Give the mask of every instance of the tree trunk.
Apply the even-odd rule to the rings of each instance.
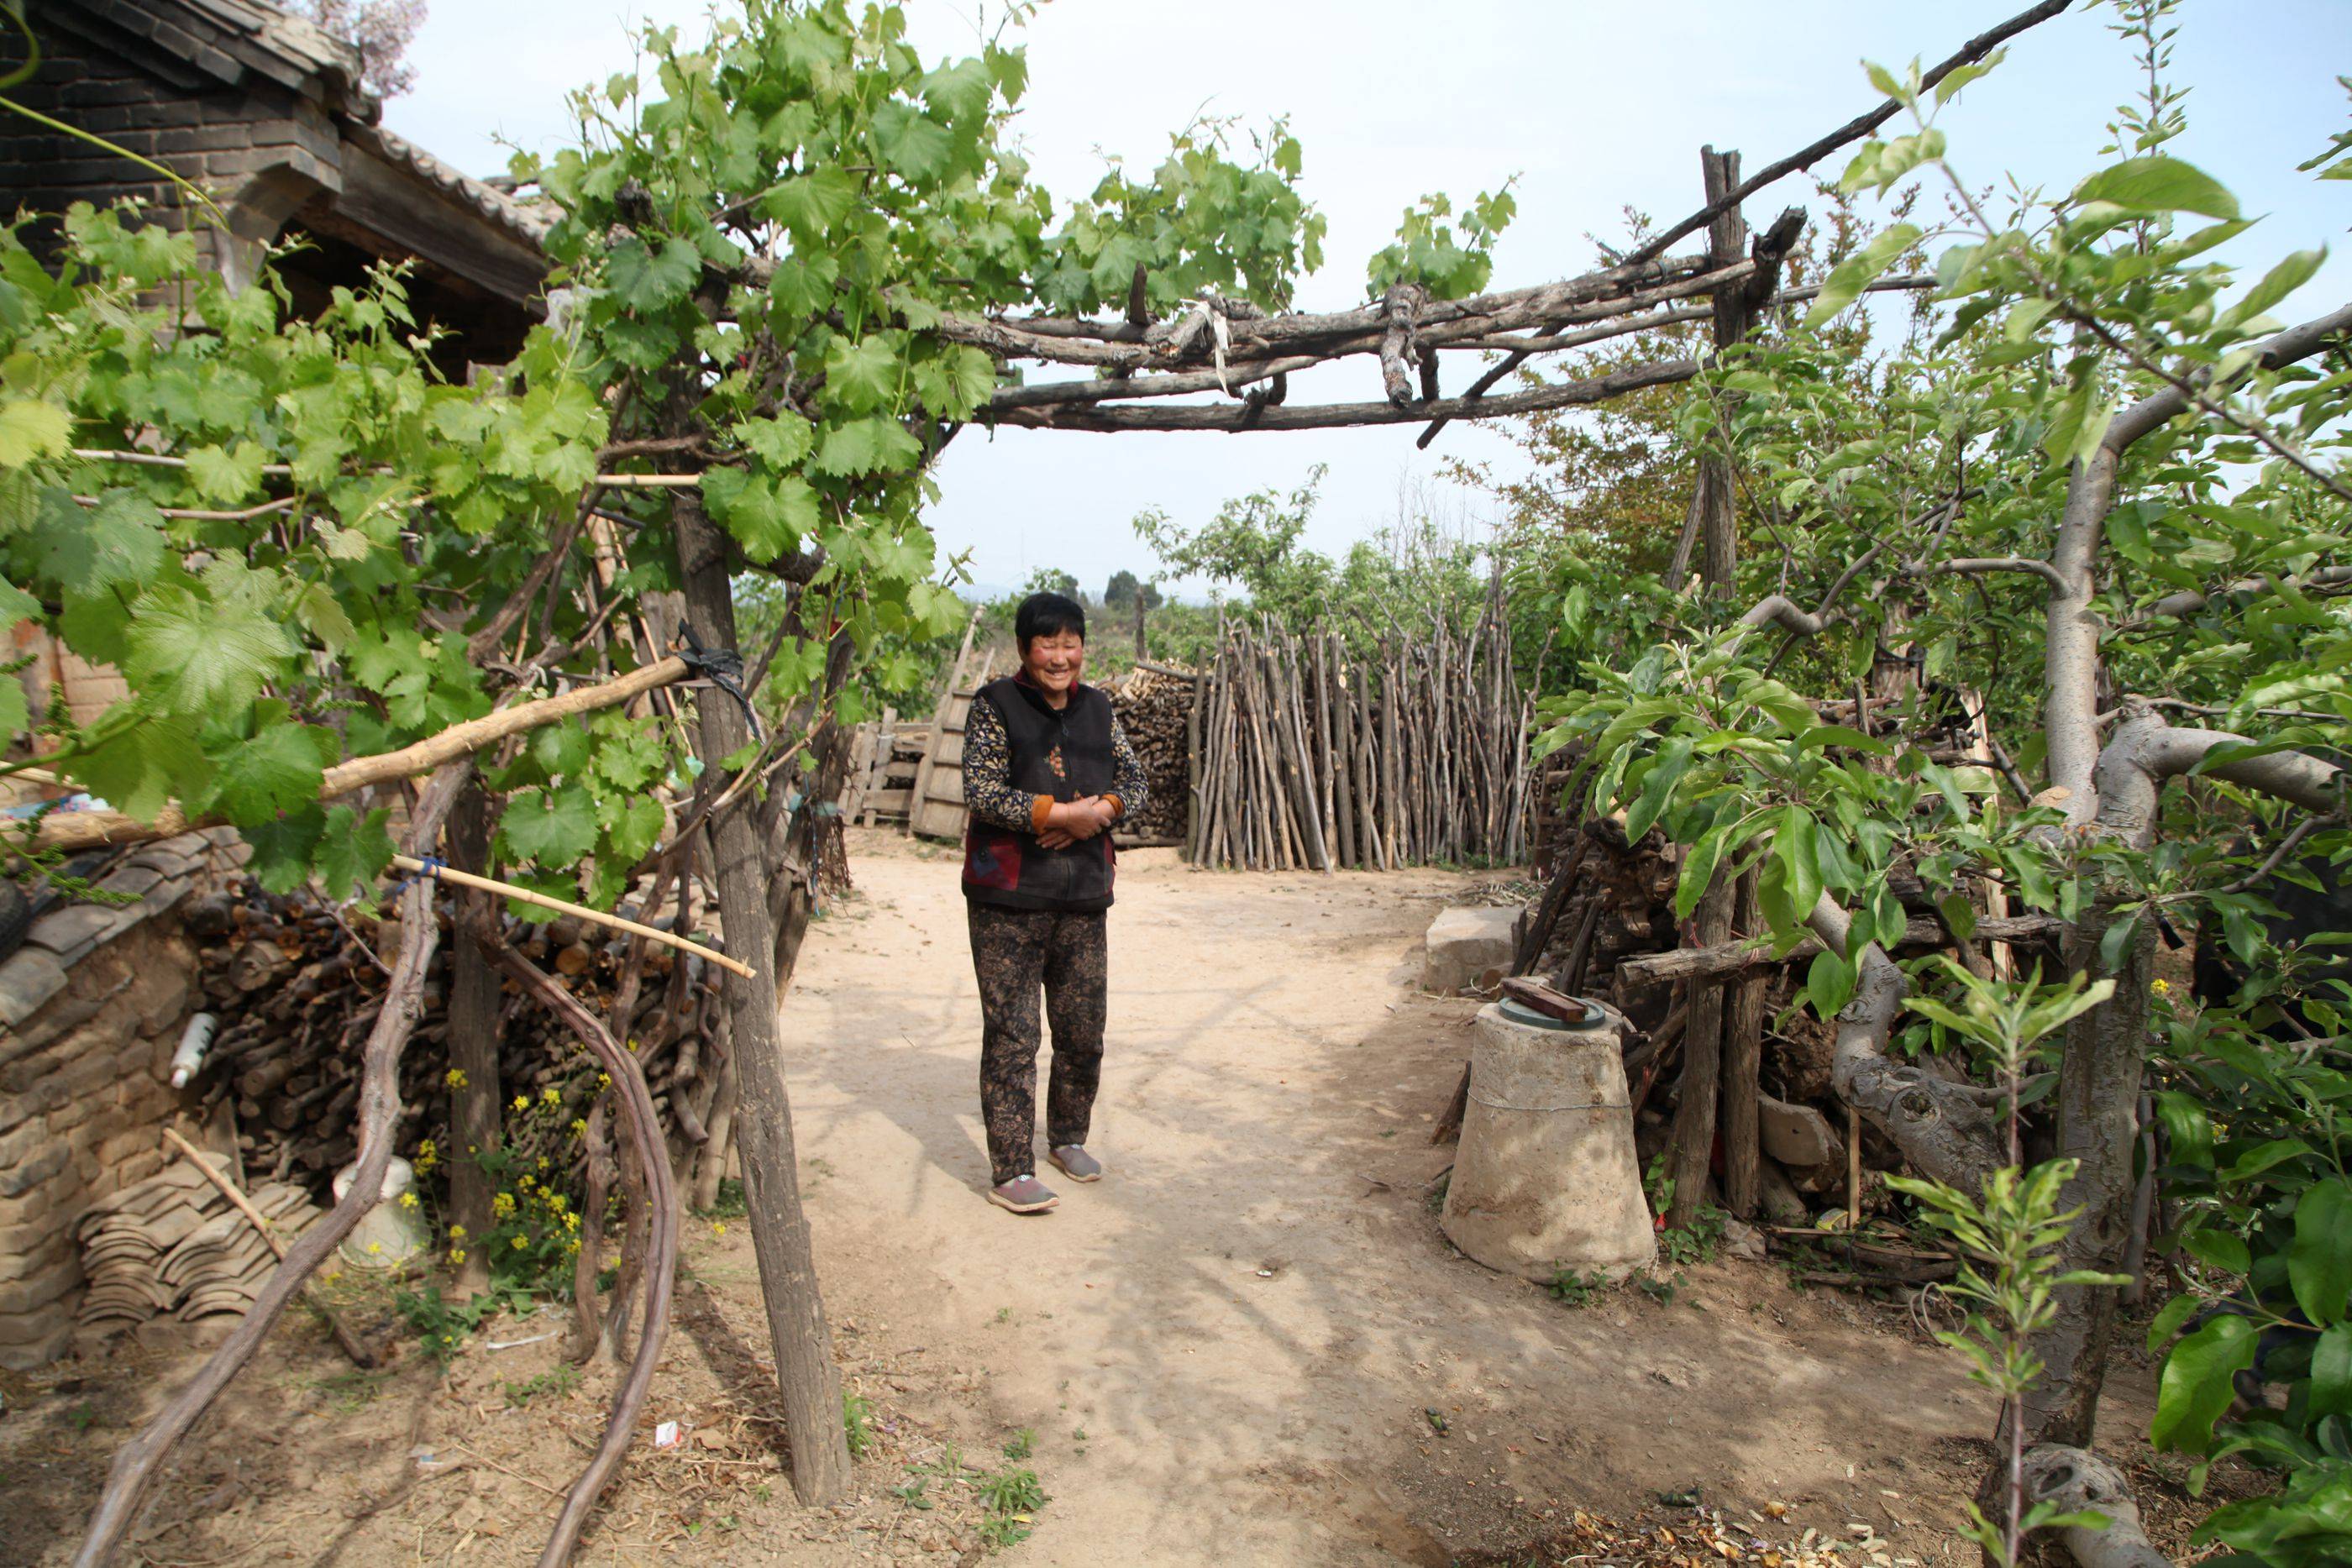
[[[803,1504],[827,1505],[846,1492],[850,1479],[839,1385],[798,1186],[790,1103],[780,1035],[773,930],[765,898],[768,871],[752,810],[727,810],[709,825],[723,924],[730,954],[769,971],[755,980],[727,973],[723,982],[731,1024],[731,1051],[740,1099],[737,1127],[753,1239],[786,1416],[794,1487]],[[706,647],[733,648],[737,631],[723,541],[704,517],[697,498],[681,493],[672,506],[688,615]],[[716,781],[727,775],[721,760],[744,747],[750,737],[743,712],[723,693],[706,689],[698,699],[699,752],[708,774]]]
[[[450,1219],[476,1242],[467,1247],[456,1286],[463,1297],[488,1289],[488,1259],[484,1242],[493,1227],[492,1206],[495,1185],[478,1157],[497,1148],[501,1138],[502,1090],[499,1074],[500,981],[476,940],[453,941],[446,1042],[452,1067],[463,1074],[463,1085],[452,1092],[450,1148],[445,1151],[450,1176]],[[452,865],[485,877],[495,873],[489,855],[492,825],[488,796],[478,782],[466,787],[453,808],[447,831]],[[456,894],[460,930],[494,930],[499,913],[492,894],[460,889]]]
[[[2114,997],[2068,1025],[2056,1098],[2060,1155],[2079,1161],[2077,1172],[2062,1195],[2061,1208],[2081,1210],[2061,1247],[2064,1269],[2120,1274],[2129,1237],[2138,1101],[2143,1076],[2155,935],[2153,924],[2138,915],[2116,970],[2104,971],[2097,956],[2101,938],[2117,917],[2112,902],[2102,898],[2078,927],[2068,954],[2070,969],[2114,978]],[[2063,1286],[2055,1294],[2056,1320],[2033,1345],[2046,1369],[2026,1397],[2026,1441],[2089,1448],[2118,1304],[2116,1286]]]

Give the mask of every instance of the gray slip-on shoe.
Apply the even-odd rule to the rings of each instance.
[[[1090,1183],[1101,1179],[1104,1167],[1079,1145],[1069,1145],[1049,1148],[1048,1159],[1073,1181]]]
[[[1024,1215],[1047,1212],[1058,1205],[1058,1197],[1030,1174],[1024,1174],[1007,1182],[992,1186],[986,1195],[989,1201],[1013,1213]]]

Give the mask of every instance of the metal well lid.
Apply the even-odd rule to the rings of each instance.
[[[1549,1030],[1594,1030],[1602,1027],[1606,1020],[1605,1011],[1596,1004],[1585,998],[1578,998],[1584,1009],[1582,1020],[1577,1023],[1570,1023],[1528,1007],[1514,998],[1506,997],[1496,1004],[1499,1014],[1508,1021],[1520,1026]]]

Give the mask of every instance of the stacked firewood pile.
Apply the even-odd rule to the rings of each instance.
[[[1191,792],[1190,762],[1197,677],[1182,673],[1139,665],[1110,692],[1114,710],[1146,776],[1149,794],[1141,809],[1121,823],[1117,837],[1118,843],[1173,844],[1185,841]]]
[[[1528,739],[1531,696],[1522,690],[1497,602],[1464,635],[1441,622],[1353,648],[1333,632],[1303,636],[1241,624],[1229,628],[1206,680],[1200,728],[1201,796],[1189,837],[1190,858],[1199,864],[1255,869],[1389,868],[1437,862],[1517,862],[1525,856],[1531,780]]]
[[[397,946],[396,924],[358,913],[346,917],[306,891],[278,897],[249,880],[192,908],[188,928],[199,938],[205,1005],[221,1021],[201,1077],[206,1111],[225,1103],[234,1108],[244,1164],[260,1178],[296,1181],[316,1192],[355,1156],[361,1043],[380,1010],[388,973],[379,956]],[[702,1143],[703,1123],[717,1091],[727,1035],[716,975],[702,957],[652,945],[630,1019],[614,1035],[635,1044],[675,1148]],[[597,1092],[598,1069],[562,1022],[508,986],[501,1015],[499,1062],[503,1093],[531,1100],[533,1114],[509,1118],[505,1133],[510,1149],[566,1167],[580,1156],[569,1124],[584,1116]],[[406,1153],[449,1126],[448,977],[454,944],[450,901],[439,905],[444,936],[424,985],[424,1015],[403,1058],[398,1145]],[[509,917],[505,937],[528,957],[556,973],[602,1017],[614,1003],[628,941],[570,917],[535,925]]]
[[[1843,1207],[1873,1172],[1901,1168],[1900,1155],[1873,1129],[1864,1126],[1858,1161],[1848,1145],[1852,1124],[1832,1089],[1833,1032],[1797,1002],[1815,947],[1807,944],[1777,962],[1740,933],[1720,947],[1682,946],[1693,932],[1675,920],[1672,903],[1681,872],[1678,850],[1655,830],[1631,844],[1613,818],[1589,818],[1561,843],[1559,870],[1529,918],[1517,967],[1572,994],[1606,999],[1630,1022],[1625,1066],[1643,1160],[1666,1150],[1673,1137],[1693,1000],[1713,988],[1728,994],[1743,983],[1758,987],[1758,1004],[1724,1011],[1721,1061],[1753,1061],[1759,1136],[1740,1150],[1725,1141],[1722,1176],[1728,1183],[1733,1160],[1749,1160],[1734,1194],[1718,1189],[1716,1202],[1754,1191],[1755,1202],[1730,1204],[1741,1216],[1806,1221],[1825,1207]],[[1898,872],[1890,883],[1912,916],[1906,954],[1958,946],[1917,879]],[[1979,944],[1997,938],[2021,951],[2011,961],[2028,962],[2031,945],[2046,939],[2052,924],[2044,917],[1979,916],[1974,935]],[[1982,950],[1965,954],[1974,963],[1990,961]],[[1733,1031],[1755,1030],[1744,1041]]]
[[[243,1316],[277,1262],[265,1239],[215,1186],[186,1163],[177,1163],[159,1174],[91,1205],[78,1228],[89,1285],[78,1313],[80,1323],[100,1334],[121,1332],[158,1316],[190,1322],[215,1315]],[[299,1236],[320,1212],[297,1186],[264,1182],[248,1195],[255,1207],[287,1237]],[[226,1172],[228,1164],[223,1156],[205,1155]]]

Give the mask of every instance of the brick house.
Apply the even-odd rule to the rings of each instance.
[[[9,91],[15,101],[118,144],[209,190],[230,226],[196,225],[201,255],[234,283],[251,278],[266,245],[300,236],[307,246],[277,263],[298,308],[322,307],[335,285],[357,285],[376,261],[411,262],[408,289],[418,319],[449,334],[436,356],[445,375],[511,360],[541,307],[543,222],[493,185],[461,175],[383,128],[350,48],[258,0],[27,0],[25,16],[41,50],[36,72]],[[0,1366],[37,1365],[70,1347],[84,1280],[75,1229],[92,1204],[161,1169],[160,1130],[185,1107],[168,1082],[171,1048],[195,1006],[198,947],[180,920],[187,900],[236,876],[247,850],[225,829],[135,850],[109,869],[98,885],[136,903],[61,906],[35,922],[19,950],[0,956]],[[142,164],[17,116],[0,115],[0,206],[51,217],[74,202],[142,198],[152,221],[181,227],[190,219],[178,189]],[[37,713],[60,687],[79,721],[94,717],[125,691],[113,671],[86,664],[28,622],[0,630],[0,658],[35,657],[22,674]],[[0,77],[25,62],[23,39],[10,28],[0,41]]]
[[[37,72],[10,93],[20,103],[137,153],[209,190],[230,222],[228,235],[200,224],[199,241],[211,263],[235,281],[250,276],[264,244],[301,235],[310,246],[279,263],[298,305],[323,303],[331,286],[358,282],[371,262],[412,260],[411,296],[419,318],[453,333],[443,369],[461,376],[467,364],[508,362],[534,316],[547,267],[538,241],[545,224],[493,185],[461,174],[380,126],[380,104],[359,85],[358,57],[346,45],[259,0],[28,0],[26,18],[42,51]],[[80,199],[102,204],[129,194],[148,201],[156,222],[185,225],[184,197],[150,169],[21,117],[0,117],[0,203],[52,214]],[[0,46],[0,76],[23,63],[24,45],[12,32]]]

